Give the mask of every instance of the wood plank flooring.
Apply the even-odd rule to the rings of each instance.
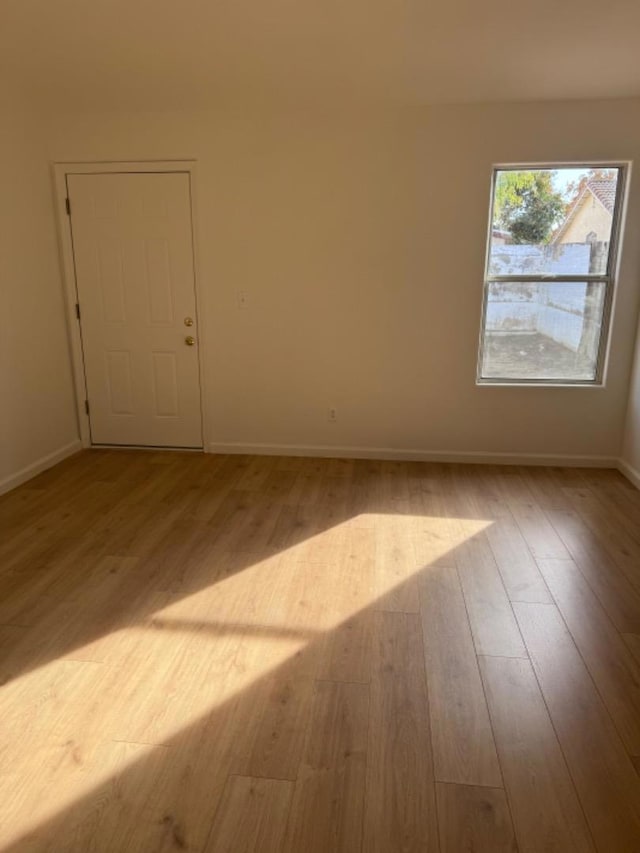
[[[83,452],[0,498],[0,853],[314,853],[638,853],[640,849],[640,493],[614,471],[577,470],[96,450]]]

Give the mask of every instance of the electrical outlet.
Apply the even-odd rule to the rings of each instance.
[[[335,407],[330,407],[327,412],[327,418],[329,422],[336,422],[337,418],[337,411]]]

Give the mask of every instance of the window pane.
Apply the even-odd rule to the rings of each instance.
[[[485,379],[531,379],[593,380],[596,376],[598,349],[603,315],[606,286],[604,282],[574,283],[541,282],[515,283],[493,282],[488,285],[481,377]]]
[[[607,270],[613,219],[621,169],[615,168],[559,168],[553,169],[497,170],[495,181],[492,226],[490,239],[488,273],[490,277],[505,275],[577,275],[586,274],[605,275]]]

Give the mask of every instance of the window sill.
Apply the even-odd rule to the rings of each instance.
[[[543,380],[524,380],[476,379],[476,386],[481,387],[487,387],[526,388],[540,388],[603,389],[606,387],[604,382],[600,381],[593,381]]]

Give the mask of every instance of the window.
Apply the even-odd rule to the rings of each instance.
[[[484,285],[484,301],[478,372],[478,383],[557,384],[597,384],[601,382],[613,288],[625,171],[624,166],[587,165],[583,166],[507,167],[494,169],[489,236]]]

